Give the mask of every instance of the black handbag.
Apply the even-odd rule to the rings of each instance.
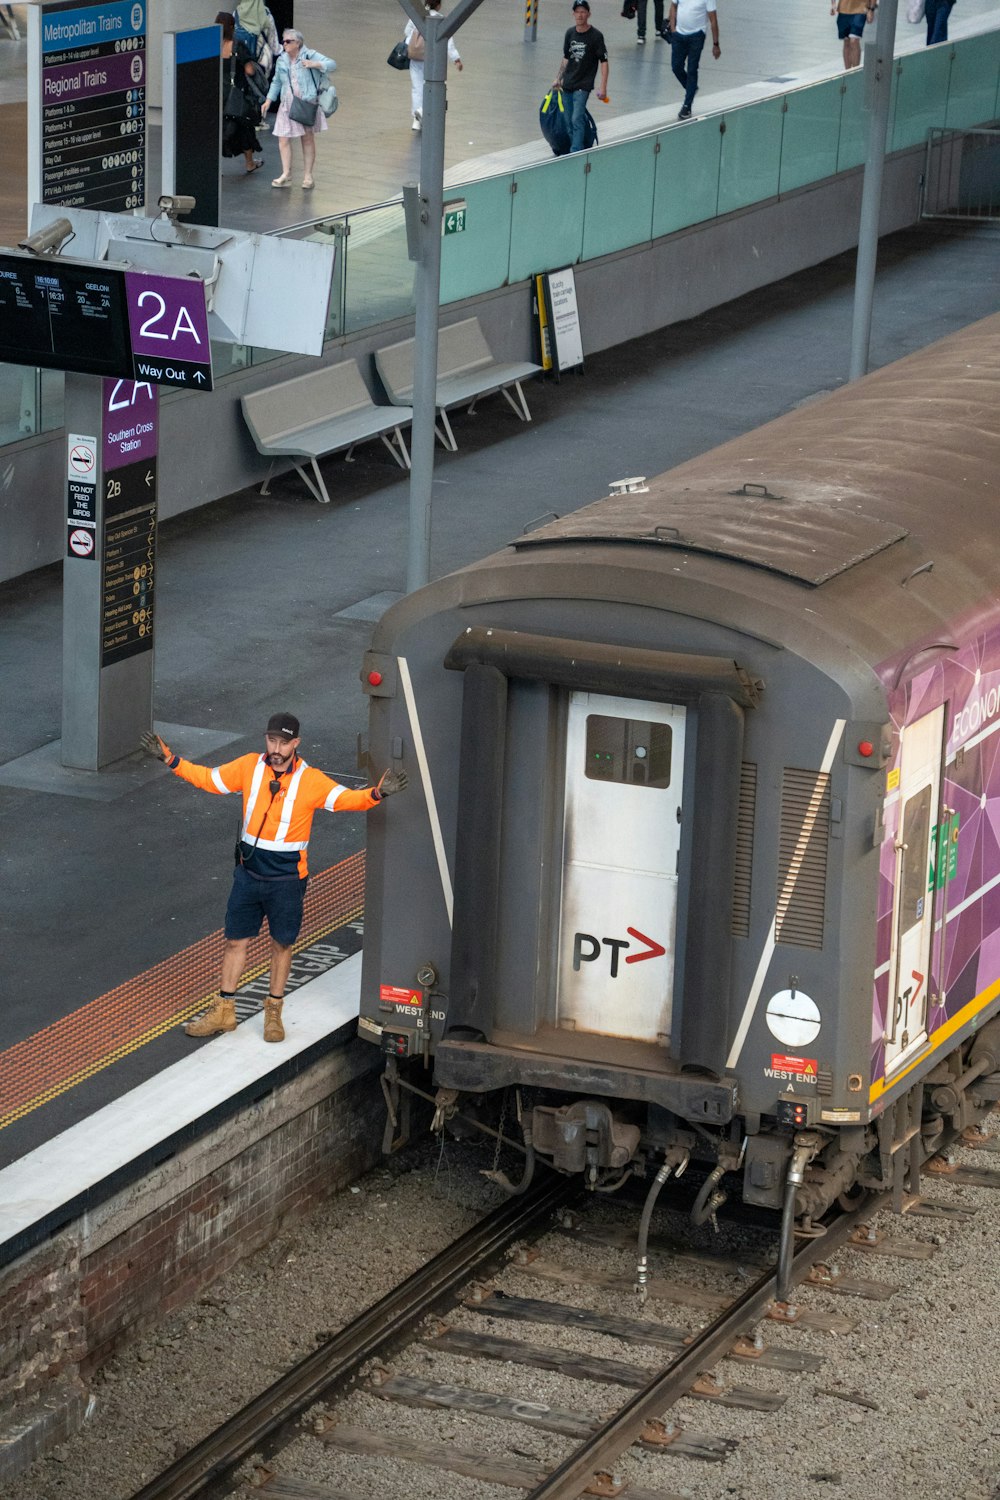
[[[299,96],[293,95],[288,111],[290,119],[295,122],[307,127],[314,127],[316,122],[317,108],[317,100],[315,96],[310,99],[306,99]]]
[[[223,115],[226,119],[239,121],[248,117],[250,113],[250,107],[247,99],[242,89],[235,83],[230,85],[226,95],[223,110]]]
[[[399,41],[393,48],[387,59],[387,64],[391,67],[398,70],[408,70],[410,63],[407,44],[405,41]]]

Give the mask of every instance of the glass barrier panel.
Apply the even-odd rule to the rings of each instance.
[[[349,232],[344,267],[344,333],[347,334],[413,314],[414,308],[413,284],[415,266],[408,258],[402,202],[348,214]]]
[[[65,376],[62,371],[46,370],[38,370],[41,407],[37,430],[43,432],[61,429],[65,423]]]
[[[830,176],[836,173],[842,102],[842,85],[838,78],[795,91],[786,96],[782,133],[779,178],[779,191],[784,193]]]
[[[959,41],[954,44],[946,115],[943,123],[950,130],[987,124],[997,117],[998,80],[1000,76],[1000,32],[991,32],[980,36]]]
[[[725,115],[720,164],[718,214],[724,214],[777,195],[781,150],[783,98],[776,98],[749,105]]]
[[[864,164],[867,151],[867,132],[868,118],[864,108],[863,71],[861,67],[848,72],[841,81],[842,96],[841,122],[836,171],[841,172]]]
[[[519,281],[541,272],[577,263],[582,253],[586,187],[585,167],[589,153],[580,152],[515,173],[512,213],[509,282]]]
[[[8,364],[0,364],[0,444],[8,444],[35,433],[39,430],[41,399],[39,384],[40,371],[33,367],[25,367]]]
[[[715,116],[702,120],[694,120],[668,128],[658,136],[660,150],[656,158],[652,228],[653,239],[714,217],[718,210],[719,176],[722,144],[721,117]]]
[[[622,142],[590,153],[590,172],[587,176],[582,259],[588,260],[649,241],[652,236],[653,197],[656,168],[656,137],[650,136],[639,140]]]
[[[453,302],[501,287],[507,279],[510,250],[512,188],[513,174],[504,175],[445,189],[445,222],[443,228],[441,274],[441,303]],[[447,205],[462,202],[466,205],[464,215]]]
[[[211,344],[213,379],[216,382],[235,371],[245,368],[249,361],[244,346],[219,341],[212,339]]]
[[[908,55],[897,60],[894,78],[895,109],[892,118],[889,150],[896,151],[926,143],[928,128],[945,124],[951,66],[952,48],[948,45],[939,45]]]

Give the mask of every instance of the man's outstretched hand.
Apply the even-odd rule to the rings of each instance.
[[[408,777],[405,771],[399,771],[387,770],[383,775],[376,788],[382,799],[404,790],[408,784]]]
[[[144,753],[165,763],[172,759],[172,753],[159,736],[152,732],[144,732],[140,737],[140,748]]]

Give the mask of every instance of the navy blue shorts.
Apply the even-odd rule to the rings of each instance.
[[[303,901],[308,879],[288,878],[270,880],[254,878],[241,866],[237,865],[226,912],[224,934],[227,939],[240,940],[252,938],[258,934],[266,916],[271,939],[282,946],[291,946],[298,937],[303,917]]]
[[[850,37],[862,37],[866,22],[866,14],[837,14],[838,38],[842,41]]]

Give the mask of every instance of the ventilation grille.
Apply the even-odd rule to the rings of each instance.
[[[819,1068],[817,1075],[817,1094],[822,1097],[830,1097],[833,1093],[833,1077],[832,1070],[828,1068]]]
[[[740,789],[737,821],[732,920],[732,932],[734,936],[749,937],[754,827],[757,783],[757,764],[743,763],[741,767]]]
[[[829,775],[786,767],[783,773],[776,914],[776,942],[819,950],[823,946],[825,901],[830,820]]]

